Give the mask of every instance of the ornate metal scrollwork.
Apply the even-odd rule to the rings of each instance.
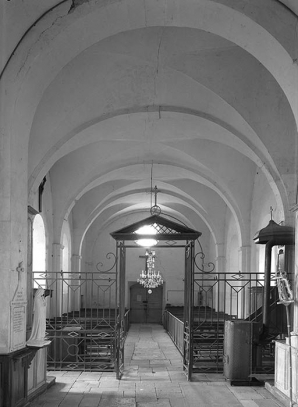
[[[199,240],[198,238],[197,241],[199,245],[201,250],[197,253],[195,254],[194,259],[194,263],[197,269],[205,273],[209,273],[213,272],[215,268],[215,264],[212,262],[204,263],[205,255],[203,251],[203,249]],[[201,262],[201,268],[197,263],[197,257],[200,256]],[[208,269],[207,270],[205,269],[206,265]]]
[[[96,265],[96,269],[100,272],[103,273],[107,273],[111,271],[115,266],[117,261],[117,258],[115,254],[111,252],[107,253],[106,257],[109,261],[112,257],[114,257],[114,261],[112,265],[109,269],[105,270],[102,269],[103,265],[103,263],[102,262],[98,262]]]

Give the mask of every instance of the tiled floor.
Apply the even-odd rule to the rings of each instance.
[[[49,388],[46,392],[30,403],[30,407],[119,407],[210,407],[273,407],[282,406],[265,387],[242,386],[232,386],[224,378],[222,374],[206,374],[196,375],[193,382],[188,382],[182,370],[182,357],[161,325],[132,325],[125,343],[125,370],[122,380],[116,380],[115,373],[61,372],[49,372],[48,376],[56,376],[56,384]]]

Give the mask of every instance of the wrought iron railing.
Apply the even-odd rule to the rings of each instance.
[[[47,338],[52,341],[48,348],[47,366],[49,370],[111,371],[115,371],[118,341],[116,340],[119,329],[119,310],[117,306],[117,288],[116,273],[110,271],[105,273],[95,272],[82,273],[44,272],[33,273],[33,284],[34,288],[41,287],[46,290],[47,312]],[[124,340],[129,328],[129,311],[125,311],[121,327],[122,342]]]
[[[245,320],[257,324],[262,331],[262,319],[264,284],[264,277],[258,273],[230,273],[226,272],[214,273],[194,272],[194,293],[198,292],[193,308],[192,339],[193,343],[191,361],[193,372],[223,372],[223,364],[224,325],[226,320]],[[257,350],[258,354],[252,367],[252,373],[274,372],[274,350],[273,341],[276,337],[286,334],[286,318],[284,307],[278,304],[279,299],[277,289],[273,280],[270,289],[270,315],[267,339],[258,344]],[[183,347],[183,307],[170,307],[165,311],[164,322],[165,328],[180,351]]]

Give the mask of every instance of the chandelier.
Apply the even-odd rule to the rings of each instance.
[[[145,288],[149,288],[148,293],[151,294],[152,292],[151,288],[155,288],[164,283],[161,275],[159,271],[156,274],[155,267],[155,252],[153,251],[146,251],[146,269],[141,271],[140,278],[136,281],[139,283]]]

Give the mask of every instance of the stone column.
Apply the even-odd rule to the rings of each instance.
[[[247,317],[250,311],[251,284],[247,285],[247,281],[243,281],[239,280],[239,285],[245,285],[241,292],[239,304],[238,316],[243,319]],[[247,272],[251,272],[251,245],[243,246],[239,249],[239,271],[244,273]],[[245,280],[249,278],[248,274]]]
[[[226,264],[225,247],[224,243],[220,243],[216,245],[217,247],[217,256],[215,264],[215,271],[218,272],[225,272],[226,270]],[[216,298],[215,297],[216,310],[219,311],[224,311],[225,309],[224,289],[225,283],[223,282],[218,282],[218,284],[216,284],[215,294]]]
[[[61,316],[62,312],[62,301],[63,291],[62,293],[63,288],[62,279],[60,274],[62,266],[62,254],[63,246],[59,243],[53,243],[52,248],[52,268],[55,273],[51,274],[52,276],[51,280],[49,284],[51,291],[52,289],[51,308],[50,306],[51,313],[50,317]]]
[[[239,270],[243,272],[250,272],[251,270],[251,246],[249,245],[245,246],[242,246],[239,251]]]
[[[80,277],[81,265],[81,261],[82,257],[80,255],[74,254],[72,255],[71,264],[71,270],[72,270],[70,275],[71,279],[71,309],[76,311],[80,310],[81,304],[81,286],[80,288],[81,282]]]

